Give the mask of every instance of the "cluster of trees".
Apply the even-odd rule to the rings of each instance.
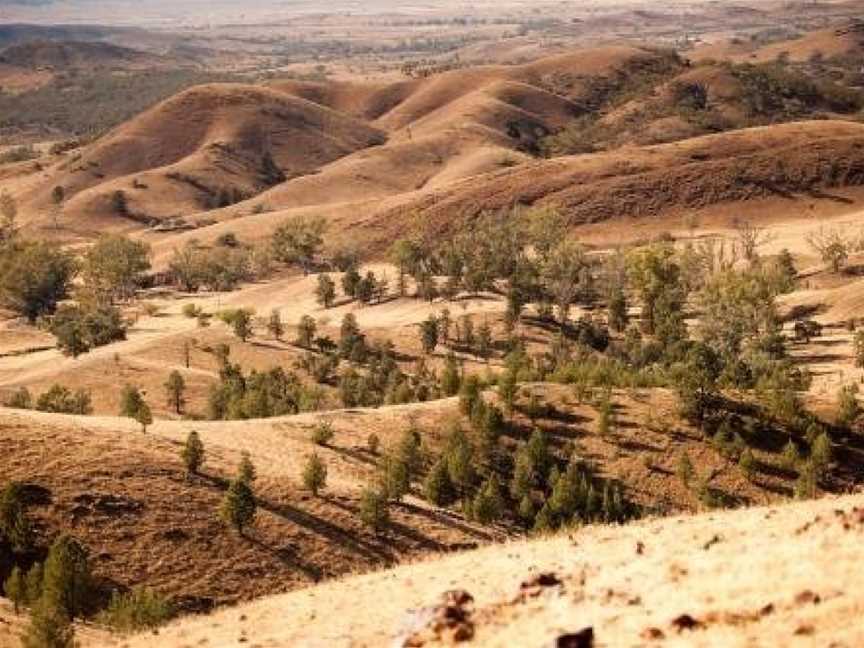
[[[31,323],[39,322],[57,338],[58,348],[75,357],[92,349],[125,337],[126,323],[115,305],[118,301],[131,299],[144,280],[144,275],[150,267],[148,245],[117,235],[103,235],[80,257],[49,243],[24,240],[18,236],[14,223],[16,209],[8,194],[0,200],[4,218],[0,243],[0,305],[24,317]],[[74,303],[60,304],[69,297],[74,297]]]
[[[13,481],[0,490],[0,548],[11,561],[12,569],[3,585],[3,591],[19,613],[24,608],[30,608],[31,620],[21,640],[26,648],[70,648],[75,645],[72,619],[97,617],[100,622],[121,630],[138,630],[157,626],[171,618],[175,611],[169,600],[153,592],[138,590],[122,593],[113,591],[109,604],[100,610],[104,597],[91,573],[88,550],[71,536],[63,534],[56,537],[46,551],[38,545],[38,539],[28,516],[25,489]]]
[[[178,287],[187,292],[196,292],[205,288],[212,291],[233,291],[241,282],[264,278],[272,274],[274,267],[274,253],[269,246],[250,246],[241,244],[233,237],[223,237],[214,247],[205,246],[194,240],[175,250],[169,264],[170,276]]]
[[[482,398],[482,384],[476,377],[470,377],[464,381],[460,390],[460,405],[470,424],[467,431],[459,419],[452,421],[441,452],[437,454],[424,445],[422,431],[413,423],[403,433],[395,445],[384,452],[379,459],[377,477],[363,495],[361,510],[362,519],[377,531],[386,526],[388,504],[401,501],[409,492],[415,492],[437,506],[458,505],[467,516],[483,524],[491,524],[505,519],[535,530],[548,530],[574,523],[599,520],[622,521],[639,515],[639,509],[627,500],[620,485],[594,476],[588,466],[573,454],[569,459],[553,446],[546,433],[536,427],[528,438],[516,445],[502,442],[502,436],[515,436],[519,431],[509,425],[503,412]]]
[[[219,382],[212,386],[208,398],[208,415],[211,420],[225,420],[263,418],[293,414],[303,411],[315,411],[324,397],[320,388],[305,386],[294,373],[277,367],[261,372],[254,370],[245,375],[242,368],[229,360],[229,348],[222,344],[216,351],[220,363]]]
[[[73,391],[63,386],[56,384],[34,399],[27,387],[21,387],[12,394],[3,404],[7,407],[22,409],[33,409],[44,412],[69,414],[88,415],[92,413],[91,394],[90,390],[80,389]]]

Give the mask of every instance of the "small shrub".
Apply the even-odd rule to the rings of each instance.
[[[331,421],[323,420],[318,422],[313,430],[312,437],[313,443],[320,446],[327,446],[336,434]]]
[[[126,633],[156,628],[170,620],[175,614],[175,609],[170,599],[155,592],[143,589],[134,589],[126,593],[113,593],[107,608],[98,615],[98,620],[116,631]]]

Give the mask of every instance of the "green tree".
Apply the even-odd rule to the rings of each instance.
[[[448,353],[442,373],[441,378],[441,389],[445,396],[453,396],[457,394],[459,390],[461,381],[459,366],[455,357],[452,353]]]
[[[235,336],[245,342],[252,336],[253,332],[252,322],[253,318],[253,312],[247,309],[238,309],[232,313],[231,324]]]
[[[22,637],[22,648],[73,648],[76,644],[74,640],[74,629],[67,615],[63,611],[40,601],[34,607],[31,613],[30,623]]]
[[[446,460],[440,457],[433,465],[426,477],[423,483],[423,490],[425,498],[430,502],[437,506],[446,506],[452,503],[455,499],[456,495],[454,487],[450,478]]]
[[[312,434],[312,440],[316,445],[323,446],[328,445],[333,438],[335,433],[332,422],[327,420],[321,420],[314,426]]]
[[[145,402],[141,404],[133,418],[141,425],[142,433],[146,433],[147,427],[153,423],[153,418],[151,410],[148,404]]]
[[[848,428],[858,419],[861,413],[861,409],[857,399],[857,395],[859,390],[857,383],[841,387],[838,396],[838,404],[837,423],[841,426]]]
[[[100,301],[112,303],[117,299],[130,299],[142,280],[144,273],[150,269],[150,247],[145,243],[131,240],[122,235],[108,234],[100,237],[92,247],[86,252],[82,266],[82,275],[87,289]]]
[[[317,326],[315,319],[308,315],[302,316],[298,325],[298,333],[297,344],[302,347],[306,348],[310,348],[312,345],[315,337]]]
[[[238,467],[238,480],[250,485],[257,479],[257,472],[251,460],[249,453],[244,451],[241,456],[241,460]]]
[[[380,532],[386,528],[389,522],[389,514],[387,497],[377,489],[372,488],[368,488],[361,494],[360,511],[360,517],[364,524],[365,524],[376,532]]]
[[[96,347],[103,346],[126,337],[126,324],[119,310],[113,306],[71,305],[62,305],[56,311],[49,324],[49,330],[56,338],[58,347],[64,354],[76,357]]]
[[[409,470],[404,460],[393,453],[389,453],[382,458],[380,469],[381,473],[380,478],[380,490],[382,494],[386,496],[388,500],[399,502],[409,492],[410,486],[410,479]]]
[[[325,308],[328,309],[332,307],[334,303],[336,295],[336,291],[335,284],[328,274],[319,274],[318,276],[316,290],[316,296],[317,302]]]
[[[474,519],[483,524],[490,524],[500,519],[503,513],[504,506],[504,502],[497,476],[493,475],[485,481],[478,491],[472,503],[472,507],[471,511]]]
[[[608,324],[611,329],[617,332],[623,332],[627,327],[629,319],[626,299],[623,291],[619,288],[613,291],[609,299],[608,310]]]
[[[52,243],[44,242],[23,242],[5,248],[0,258],[0,305],[25,317],[32,323],[41,315],[53,313],[59,301],[66,298],[71,282],[77,271],[77,267],[71,255]]]
[[[186,469],[189,474],[197,474],[203,464],[205,457],[205,449],[198,433],[193,429],[188,436],[181,454]]]
[[[277,309],[273,309],[270,314],[267,325],[268,332],[278,341],[281,341],[284,331],[284,326],[281,319],[280,311]]]
[[[422,347],[425,354],[431,354],[434,350],[438,343],[438,322],[434,315],[430,315],[427,319],[420,324],[420,335]]]
[[[321,489],[325,487],[327,475],[327,468],[317,453],[313,453],[308,459],[303,472],[303,481],[305,488],[313,493],[316,497]]]
[[[245,529],[254,522],[257,512],[257,504],[249,482],[239,477],[230,483],[222,502],[220,509],[220,516],[225,523],[235,529],[242,537],[245,533]]]
[[[169,375],[164,387],[165,387],[167,399],[169,406],[173,408],[177,414],[181,414],[184,403],[185,403],[184,394],[186,386],[185,381],[179,371],[173,370]]]
[[[316,256],[319,252],[323,244],[323,235],[327,227],[326,221],[322,219],[297,216],[279,226],[273,234],[272,245],[275,259],[281,262],[300,265],[305,275],[309,272]]]
[[[7,598],[13,603],[15,614],[19,614],[22,607],[28,603],[26,587],[24,577],[19,567],[14,566],[10,575],[4,583],[3,590]]]
[[[142,425],[142,431],[146,432],[146,427],[153,422],[152,412],[144,399],[142,392],[136,387],[131,385],[125,385],[121,394],[120,416],[131,418],[135,420]]]
[[[93,585],[89,567],[87,551],[79,542],[66,534],[58,536],[52,544],[44,565],[44,570],[41,601],[51,609],[60,611],[71,619],[84,614],[93,602]]]
[[[22,486],[15,482],[10,482],[0,492],[0,544],[5,539],[14,550],[20,552],[27,552],[33,547],[33,532],[32,527],[27,517]]]
[[[855,362],[857,367],[864,367],[864,328],[855,333],[853,342],[855,357]]]

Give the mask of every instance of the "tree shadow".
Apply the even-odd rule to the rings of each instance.
[[[274,547],[253,536],[244,536],[247,541],[263,551],[268,553],[287,566],[301,571],[315,583],[320,582],[324,576],[323,570],[316,565],[305,562],[297,555],[294,547]]]

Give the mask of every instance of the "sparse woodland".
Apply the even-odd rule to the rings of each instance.
[[[61,133],[65,138],[43,148],[26,143],[0,151],[0,170],[12,183],[44,171],[48,185],[0,191],[0,442],[11,476],[0,476],[0,590],[24,622],[25,647],[72,647],[81,630],[125,634],[155,630],[175,617],[405,561],[508,539],[579,533],[587,525],[625,525],[641,518],[818,498],[859,490],[864,472],[864,421],[859,398],[864,341],[859,295],[864,237],[851,209],[860,195],[860,54],[760,57],[766,34],[753,34],[744,54],[719,61],[686,47],[627,47],[592,50],[617,62],[600,72],[576,73],[569,58],[553,58],[475,69],[455,53],[485,42],[468,28],[518,28],[518,39],[584,30],[581,22],[523,16],[514,23],[475,18],[410,24],[454,28],[457,32],[374,46],[325,41],[272,42],[275,62],[380,55],[401,79],[368,86],[357,108],[345,95],[355,82],[327,85],[326,65],[268,86],[246,69],[241,83],[189,91],[147,113],[150,120],[206,104],[208,117],[181,122],[191,134],[152,168],[109,156],[156,138],[145,119],[103,134],[149,106],[197,83],[237,79],[236,75],[183,71],[54,74],[41,88],[0,95],[0,130]],[[784,159],[807,148],[812,160]],[[33,430],[53,430],[43,443]]]

